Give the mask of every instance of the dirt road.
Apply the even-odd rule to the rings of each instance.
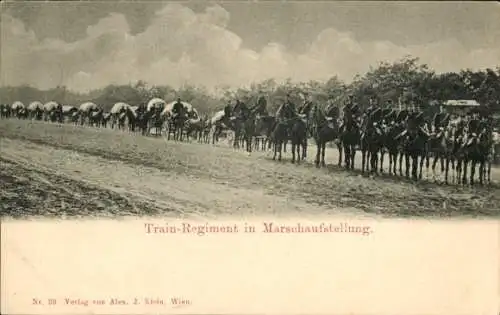
[[[362,211],[354,209],[334,209],[308,204],[300,200],[267,195],[263,190],[235,188],[205,180],[176,175],[150,167],[131,165],[118,161],[113,161],[90,155],[62,149],[53,149],[17,140],[3,139],[1,165],[2,180],[8,184],[2,195],[3,200],[15,215],[23,215],[35,209],[35,215],[76,216],[89,216],[166,215],[186,217],[201,216],[199,217],[270,215],[321,214],[363,215]]]
[[[286,216],[366,216],[483,217],[499,216],[500,189],[447,187],[429,183],[417,184],[389,178],[368,178],[340,170],[317,169],[310,165],[295,166],[290,163],[270,161],[264,152],[250,156],[230,149],[198,144],[167,142],[160,138],[143,137],[115,131],[50,124],[35,124],[19,121],[2,121],[0,125],[0,203],[3,216],[55,216],[59,217],[90,216],[103,216],[107,217],[152,215],[213,218],[217,217]]]

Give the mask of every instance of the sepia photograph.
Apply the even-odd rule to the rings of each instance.
[[[498,220],[500,216],[500,6],[497,2],[401,1],[1,1],[0,40],[0,206],[2,226],[2,252],[15,253],[2,255],[2,274],[11,275],[3,282],[2,309],[10,314],[86,313],[93,305],[95,314],[125,313],[256,312],[387,314],[387,310],[406,315],[418,310],[430,314],[484,314],[482,307],[491,306],[479,292],[489,289],[496,309],[499,299],[498,278],[485,276],[498,273]],[[318,292],[329,303],[326,291],[349,295],[329,304],[296,304],[280,289],[280,275],[258,284],[261,299],[276,297],[275,303],[251,304],[250,285],[282,269],[296,276],[304,273],[306,262],[297,265],[291,255],[318,246],[341,248],[346,257],[331,268],[314,260],[308,266],[331,277],[336,273],[338,287],[326,289],[331,282],[313,285],[308,294]],[[219,305],[215,294],[203,305],[196,289],[182,282],[179,274],[202,273],[190,264],[196,261],[214,270],[200,275],[221,283],[220,294],[236,294],[238,289],[225,282],[232,277],[248,293]],[[56,294],[42,295],[42,280],[27,291],[18,277],[31,271],[46,275],[68,269]],[[382,285],[379,278],[347,278],[349,265],[394,282],[409,276],[407,284]],[[116,285],[103,281],[131,271],[124,266],[135,265],[146,278]],[[246,256],[248,245],[268,259],[277,255],[274,267],[266,269]],[[432,295],[438,287],[457,298],[457,308]],[[167,297],[160,297],[157,289],[175,281],[177,288]],[[135,292],[113,296],[114,289],[133,290],[149,287],[147,298]],[[375,294],[378,289],[405,295],[397,304],[384,295]],[[179,272],[161,284],[150,285],[156,277],[163,279],[166,268]],[[71,291],[78,281],[89,281],[87,295]],[[366,300],[366,309],[357,303],[354,284],[368,283],[357,298]],[[208,261],[219,255],[234,255],[234,264]],[[131,309],[110,306],[153,305],[157,308]],[[430,294],[417,308],[412,305],[419,294]],[[220,275],[236,266],[245,274]],[[441,284],[421,284],[436,279],[438,271],[444,279]],[[366,251],[384,258],[375,264]],[[401,262],[380,263],[398,254]],[[425,232],[412,232],[427,221]],[[412,238],[409,247],[397,243]],[[395,264],[406,270],[396,275]],[[372,261],[372,267],[362,265],[361,261]],[[166,247],[172,256],[161,256]],[[128,248],[118,252],[118,243]],[[460,301],[471,307],[458,308]],[[157,305],[170,304],[168,311]],[[454,221],[467,222],[451,227]]]

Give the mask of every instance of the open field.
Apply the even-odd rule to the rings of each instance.
[[[285,154],[282,162],[272,161],[270,153],[255,152],[250,157],[242,151],[235,151],[222,144],[214,146],[205,144],[167,142],[161,137],[146,137],[112,130],[16,120],[0,120],[0,200],[2,215],[11,217],[40,216],[70,217],[79,216],[109,216],[153,215],[215,218],[231,216],[245,217],[270,215],[275,216],[315,216],[454,217],[490,217],[500,215],[500,189],[497,184],[490,187],[473,187],[443,186],[428,182],[415,183],[387,176],[365,177],[330,166],[326,169],[316,169],[311,162],[316,148],[311,146],[307,163],[296,165],[289,163],[289,153]],[[327,163],[337,163],[337,150],[328,150]],[[492,176],[497,183],[500,179],[499,170],[494,168]]]

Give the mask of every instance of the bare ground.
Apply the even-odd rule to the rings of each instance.
[[[438,185],[430,182],[414,183],[399,178],[383,177],[369,178],[334,168],[317,169],[310,164],[294,165],[288,161],[276,162],[270,160],[269,153],[255,152],[250,156],[222,146],[213,146],[204,144],[167,142],[161,138],[148,137],[110,130],[12,120],[0,120],[0,208],[4,217],[47,216],[65,217],[84,216],[148,216],[152,215],[171,216],[221,217],[234,216],[242,217],[269,215],[276,216],[327,216],[446,217],[497,217],[500,212],[500,190],[498,186],[474,188]],[[330,161],[336,161],[337,157],[331,154]]]

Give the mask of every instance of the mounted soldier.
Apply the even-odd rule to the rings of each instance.
[[[180,116],[184,114],[184,109],[185,109],[180,97],[178,97],[176,102],[173,104],[172,109],[173,117],[175,118]]]
[[[344,128],[348,128],[352,127],[354,123],[356,123],[359,113],[359,107],[358,105],[354,103],[354,99],[352,94],[349,94],[344,106],[343,111],[343,120],[340,126],[340,129],[343,130]]]
[[[141,102],[138,107],[137,110],[137,114],[138,116],[142,116],[142,114],[144,114],[147,110],[147,106],[145,102]]]
[[[339,118],[339,114],[340,116],[338,105],[337,107],[331,99],[329,101],[328,99],[328,104],[325,110],[325,115],[330,118],[337,120]]]
[[[238,99],[237,98],[236,103],[233,109],[233,112],[237,118],[239,118],[245,120],[247,119],[250,113],[250,111],[245,103]]]
[[[372,112],[378,109],[379,109],[378,103],[372,98],[370,98],[369,101],[369,105],[367,109],[364,111],[369,115],[371,115]]]
[[[257,103],[250,109],[251,114],[252,113],[254,113],[260,116],[268,116],[267,106],[267,102],[264,96],[262,94],[258,99]]]
[[[437,132],[438,130],[443,128],[448,125],[448,123],[450,120],[450,116],[448,113],[441,111],[437,113],[436,113],[433,119],[433,124],[434,132]]]
[[[231,101],[228,101],[224,108],[224,119],[229,120],[230,117],[232,112]]]
[[[424,127],[425,123],[423,112],[415,111],[417,112],[414,112],[408,113],[407,120],[407,128],[400,134],[395,138],[398,139],[406,135],[414,135],[420,133],[425,135],[429,135],[427,131]]]
[[[293,118],[297,115],[295,107],[295,105],[290,101],[289,94],[287,94],[284,102],[280,107],[276,113],[276,114],[277,121],[282,121]]]

